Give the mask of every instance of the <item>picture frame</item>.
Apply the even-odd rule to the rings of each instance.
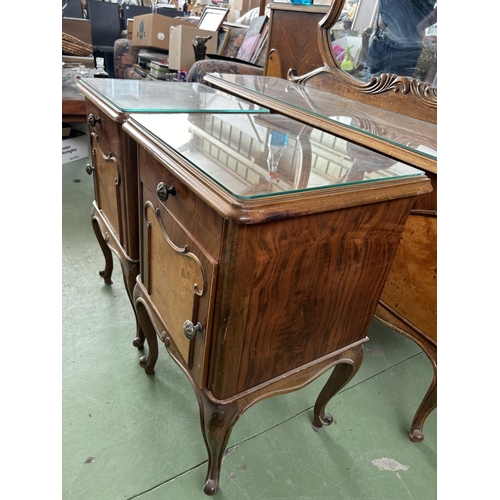
[[[207,6],[204,10],[202,15],[197,25],[197,28],[210,31],[219,31],[222,25],[228,14],[229,9],[225,8],[211,6]]]
[[[217,52],[218,56],[223,54],[228,41],[231,30],[231,28],[227,27],[221,27],[218,33],[218,43]]]

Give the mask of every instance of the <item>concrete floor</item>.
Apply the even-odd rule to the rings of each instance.
[[[119,263],[116,258],[112,285],[107,287],[97,273],[104,267],[104,260],[90,223],[90,213],[93,196],[92,178],[84,172],[88,159],[62,165],[62,357],[62,500],[118,500],[207,499],[202,490],[207,466],[207,455],[200,428],[197,402],[189,382],[162,348],[154,376],[147,376],[137,362],[142,354],[131,344],[135,334],[135,319],[124,287]],[[408,437],[410,422],[433,376],[431,364],[417,345],[374,320],[370,330],[363,365],[349,385],[330,402],[328,409],[336,422],[319,434],[311,428],[312,407],[328,373],[300,391],[262,401],[246,412],[234,427],[221,471],[221,491],[216,498],[230,500],[324,499],[375,500],[431,500],[437,498],[437,409],[426,420],[423,443],[412,443]]]

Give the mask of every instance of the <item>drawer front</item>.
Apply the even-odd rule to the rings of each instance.
[[[164,342],[168,338],[167,345],[170,351],[191,373],[194,379],[201,387],[206,383],[208,346],[211,333],[213,302],[217,272],[217,263],[204,248],[189,235],[175,216],[166,209],[151,190],[142,185],[142,235],[141,278],[147,290],[149,298],[161,320],[163,331],[157,332]],[[187,337],[192,332],[192,338]]]
[[[218,261],[220,250],[220,241],[223,221],[221,217],[171,172],[146,152],[143,148],[139,148],[139,158],[140,180],[155,196],[160,204],[173,215],[185,229],[214,259]],[[158,199],[157,191],[160,184],[167,190],[173,188],[176,194],[168,194],[168,198],[163,200]]]
[[[122,133],[121,128],[121,123],[115,122],[107,115],[102,111],[93,103],[87,99],[86,101],[87,121],[89,128],[89,133],[95,132],[99,138],[102,147],[108,149],[107,154],[111,153],[115,156],[119,157],[121,155],[120,146],[120,138]]]

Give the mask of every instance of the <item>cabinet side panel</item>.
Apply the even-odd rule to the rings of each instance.
[[[382,293],[381,300],[399,316],[437,342],[437,217],[427,216],[411,215],[408,220],[385,286]]]
[[[218,286],[209,386],[217,398],[228,398],[346,346],[366,336],[402,233],[407,216],[414,198],[402,199],[252,226],[228,225],[227,242],[223,255],[225,272]]]

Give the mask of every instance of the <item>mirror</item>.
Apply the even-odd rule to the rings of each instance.
[[[390,74],[418,79],[429,84],[433,87],[437,87],[437,0],[338,0],[333,2],[332,10],[337,14],[328,16],[335,24],[329,29],[331,41],[331,52],[338,67],[358,80],[367,81],[382,74]]]

